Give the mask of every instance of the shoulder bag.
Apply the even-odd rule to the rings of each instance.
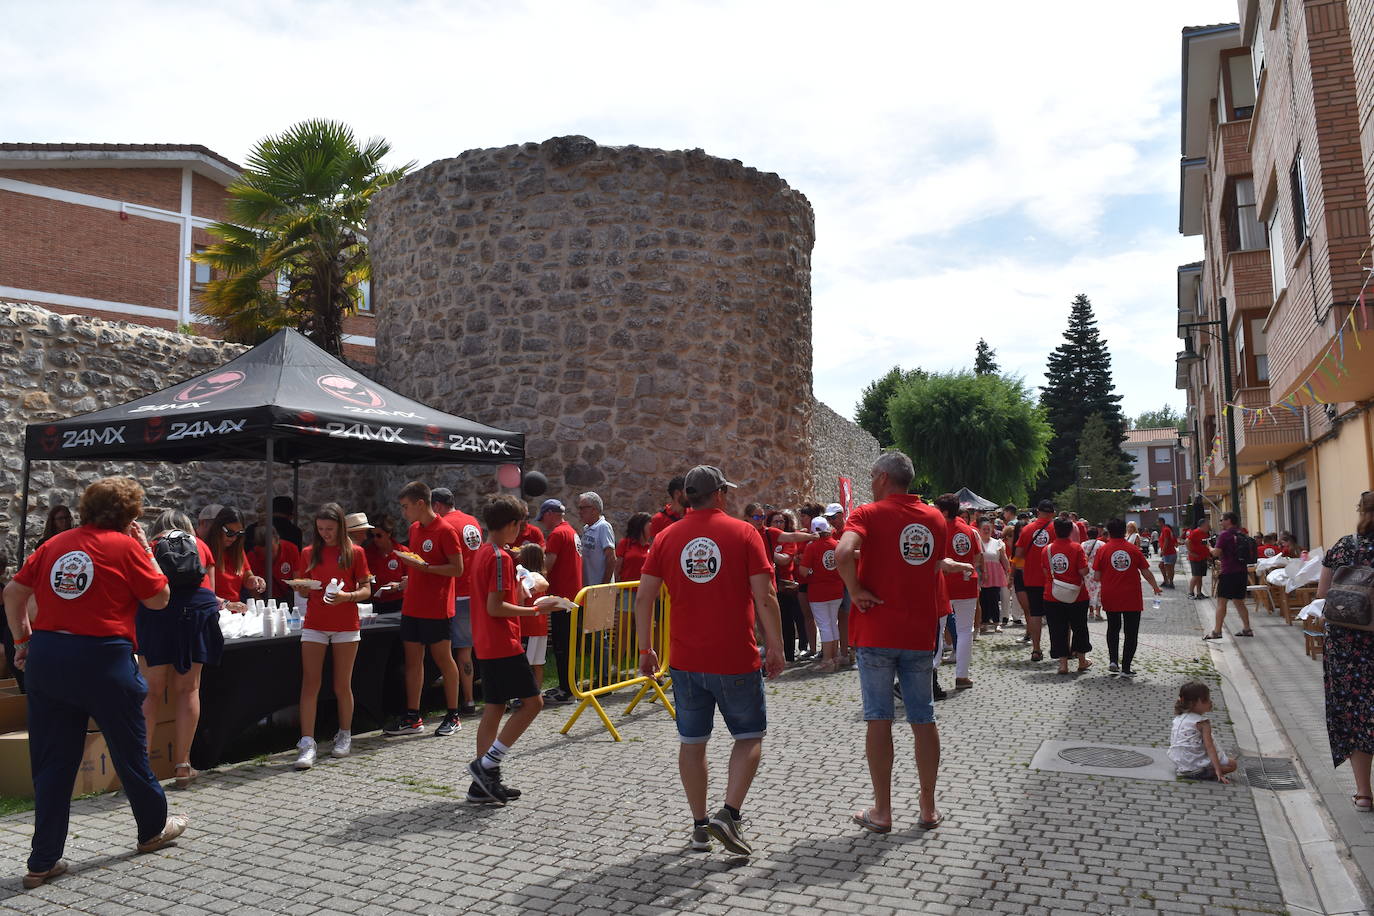
[[[1325,600],[1323,615],[1327,623],[1351,629],[1374,630],[1374,567],[1363,565],[1351,565],[1336,569]],[[1358,531],[1353,537],[1353,546],[1358,551],[1361,539]]]

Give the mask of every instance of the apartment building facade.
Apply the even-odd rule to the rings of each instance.
[[[1164,521],[1177,529],[1192,502],[1193,486],[1191,438],[1173,427],[1128,429],[1122,448],[1132,459],[1134,466],[1133,494],[1138,501],[1137,506],[1126,513],[1125,520],[1151,530]]]
[[[185,328],[213,336],[215,329],[199,318],[200,295],[213,276],[208,268],[190,261],[191,253],[214,242],[206,227],[226,217],[226,188],[241,173],[238,165],[204,146],[165,144],[52,144],[0,143],[0,299],[30,302],[58,312],[123,320],[166,329]],[[373,362],[374,321],[370,311],[364,311],[346,320],[345,356],[365,362]]]
[[[1180,352],[1176,384],[1187,391],[1200,490],[1212,512],[1235,508],[1252,531],[1290,530],[1303,545],[1330,544],[1349,529],[1356,499],[1374,481],[1374,315],[1366,316],[1358,304],[1369,274],[1374,171],[1374,129],[1368,124],[1374,90],[1371,55],[1373,0],[1240,0],[1240,22],[1184,29],[1183,36],[1180,232],[1203,239],[1203,260],[1178,267],[1176,278]],[[1231,506],[1228,425],[1234,427],[1240,505]],[[1220,326],[1224,316],[1230,347],[1229,400]]]

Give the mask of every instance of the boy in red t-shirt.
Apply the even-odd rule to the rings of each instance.
[[[519,618],[541,614],[545,608],[520,606],[515,562],[507,549],[521,531],[523,511],[519,499],[505,493],[491,500],[483,509],[483,520],[490,534],[474,558],[471,580],[473,638],[482,682],[484,707],[477,731],[477,757],[467,766],[473,780],[466,799],[474,803],[493,802],[503,805],[522,793],[502,783],[500,767],[510,750],[543,707],[542,695],[520,643]],[[502,728],[501,721],[509,700],[521,701]],[[556,601],[547,597],[538,600],[548,606]]]
[[[1158,535],[1158,546],[1160,553],[1160,568],[1163,588],[1174,588],[1173,579],[1176,567],[1178,539],[1172,527],[1168,522],[1163,522]]]
[[[1107,524],[1109,539],[1095,554],[1092,563],[1093,574],[1101,583],[1101,604],[1108,618],[1109,673],[1129,678],[1134,676],[1131,666],[1135,653],[1143,603],[1139,582],[1142,577],[1150,584],[1155,595],[1162,594],[1145,557],[1139,549],[1125,540],[1126,524],[1122,519],[1112,519]],[[1118,642],[1123,625],[1125,630],[1124,646],[1118,666]]]

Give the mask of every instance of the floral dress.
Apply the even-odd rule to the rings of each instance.
[[[1374,754],[1374,632],[1329,625],[1323,657],[1327,728],[1334,766],[1338,766],[1355,751]],[[1374,535],[1348,535],[1341,538],[1324,557],[1323,565],[1332,569],[1355,565],[1374,566]]]

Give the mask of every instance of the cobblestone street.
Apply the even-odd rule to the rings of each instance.
[[[916,784],[909,731],[899,727],[894,832],[869,836],[848,820],[869,799],[856,672],[825,676],[790,670],[768,687],[770,726],[762,769],[743,813],[757,856],[746,862],[686,850],[690,824],[676,775],[674,725],[658,707],[643,707],[623,723],[624,742],[616,745],[589,714],[565,738],[557,733],[572,707],[546,710],[503,769],[526,797],[503,809],[467,805],[465,764],[473,756],[473,723],[452,739],[360,737],[352,757],[296,774],[286,753],[208,773],[190,792],[168,792],[175,810],[190,815],[192,827],[180,845],[155,855],[133,856],[132,818],[121,796],[74,802],[69,875],[33,892],[18,889],[31,828],[30,813],[0,819],[0,844],[10,877],[0,883],[0,913],[354,913],[851,912],[1008,913],[1286,912],[1249,788],[1032,771],[1028,764],[1043,741],[1056,739],[1166,747],[1176,688],[1190,677],[1219,682],[1203,648],[1193,603],[1167,592],[1163,610],[1145,613],[1135,682],[1108,677],[1103,624],[1093,623],[1096,666],[1086,675],[1057,676],[1052,662],[1030,663],[1018,630],[978,639],[972,672],[976,686],[938,705],[944,749],[939,800],[949,819],[935,832],[915,829]],[[1235,753],[1224,692],[1215,691],[1218,745]],[[721,796],[728,740],[712,746],[713,805]]]

